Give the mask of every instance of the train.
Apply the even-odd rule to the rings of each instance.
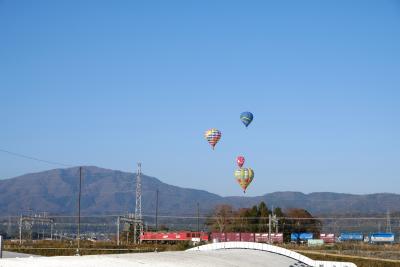
[[[166,243],[177,243],[185,241],[194,242],[222,242],[239,241],[265,243],[270,243],[270,239],[272,244],[280,244],[284,243],[284,237],[283,233],[271,233],[271,236],[269,240],[269,234],[264,232],[256,233],[224,232],[223,233],[217,232],[203,232],[181,231],[174,232],[143,232],[140,236],[140,241],[143,243],[151,243],[155,242]],[[290,241],[293,242],[307,243],[311,240],[317,239],[322,241],[322,243],[331,244],[338,242],[368,242],[373,244],[388,243],[395,243],[395,235],[392,233],[374,233],[366,235],[360,232],[347,232],[341,233],[338,237],[333,233],[321,233],[318,235],[308,232],[303,233],[291,233],[290,237]]]
[[[226,233],[214,232],[211,233],[203,232],[177,231],[179,232],[143,232],[140,236],[140,241],[143,243],[159,242],[164,243],[177,243],[182,241],[201,242],[223,242],[236,241],[257,242],[269,243],[268,233],[249,233],[227,232]],[[283,233],[275,233],[271,235],[271,243],[283,243]]]

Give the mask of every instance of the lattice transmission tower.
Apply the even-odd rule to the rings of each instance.
[[[134,236],[134,240],[135,244],[136,244],[140,243],[140,236],[142,232],[143,234],[143,227],[142,210],[141,199],[142,201],[142,196],[141,171],[141,163],[138,163],[137,166],[136,187],[136,204],[135,209]]]

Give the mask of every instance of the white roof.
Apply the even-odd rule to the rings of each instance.
[[[0,265],[3,267],[18,267],[22,266],[39,267],[85,267],[89,266],[94,267],[134,267],[138,266],[167,267],[219,267],[250,266],[255,267],[259,266],[268,267],[288,267],[292,266],[301,267],[309,266],[288,257],[269,252],[245,249],[229,249],[227,250],[203,251],[191,251],[169,252],[124,254],[83,256],[22,258],[12,259],[0,259]]]

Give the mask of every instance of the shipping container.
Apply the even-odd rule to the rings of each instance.
[[[291,240],[292,242],[296,242],[299,241],[304,242],[310,239],[313,239],[313,233],[291,233]]]
[[[283,233],[274,233],[276,234],[271,234],[271,239],[272,243],[279,243],[279,244],[283,243]]]
[[[255,242],[265,243],[269,243],[268,233],[255,233]],[[274,243],[283,243],[283,233],[271,233],[271,242]]]
[[[269,239],[268,237],[268,233],[255,233],[255,242],[264,243],[268,243]]]
[[[226,238],[226,242],[230,242],[241,241],[241,237],[240,233],[235,233],[229,232],[231,233],[225,233]]]
[[[393,243],[395,239],[395,235],[392,233],[372,233],[369,237],[369,241],[372,243]]]
[[[321,233],[320,236],[320,240],[321,238],[324,242],[325,243],[329,244],[331,243],[335,243],[336,239],[335,234],[331,233]]]
[[[309,239],[308,238],[307,243],[309,247],[320,246],[324,245],[324,240],[320,239]]]
[[[214,242],[226,242],[226,240],[225,233],[216,232],[212,232],[214,233],[211,233],[211,240]]]
[[[255,242],[255,234],[253,233],[241,233],[240,236],[240,241],[249,242]]]
[[[339,237],[339,241],[343,242],[344,241],[363,241],[364,239],[364,235],[362,233],[356,232],[352,232],[350,233],[341,233]]]

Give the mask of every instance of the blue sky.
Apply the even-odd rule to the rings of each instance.
[[[358,1],[135,1],[22,1],[1,0],[0,8],[0,148],[41,158],[73,165],[91,165],[134,172],[137,160],[142,162],[144,172],[170,184],[206,190],[223,195],[243,195],[233,176],[236,156],[242,154],[246,157],[246,166],[254,168],[255,178],[248,190],[248,196],[277,191],[327,191],[357,193],[389,192],[400,193],[400,2],[392,0]],[[59,167],[0,153],[0,179]],[[220,129],[223,135],[214,152],[203,137],[204,130],[214,127]],[[256,116],[247,130],[239,120],[240,112],[249,110]]]

